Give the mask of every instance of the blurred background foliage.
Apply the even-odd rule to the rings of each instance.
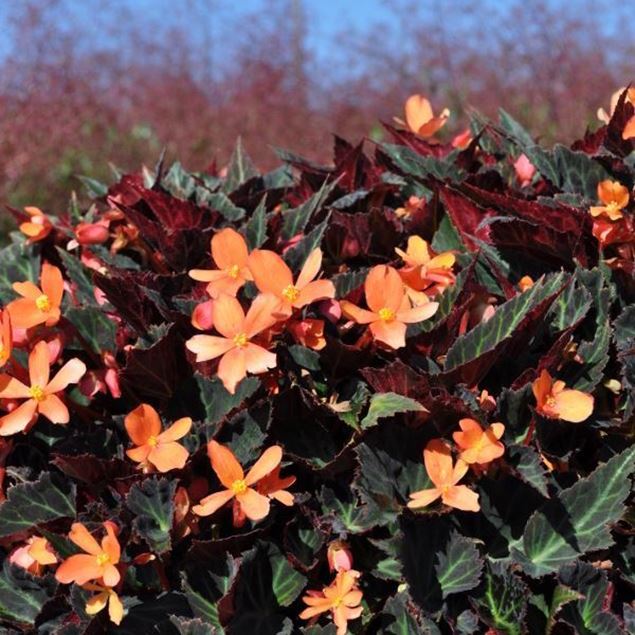
[[[214,0],[23,0],[0,5],[0,201],[13,206],[36,205],[53,214],[66,204],[70,190],[79,188],[78,173],[110,181],[109,162],[127,171],[155,161],[162,149],[194,171],[225,164],[238,135],[260,168],[267,169],[277,162],[271,146],[284,147],[318,161],[331,157],[332,132],[353,140],[382,135],[377,121],[399,115],[405,98],[414,91],[429,95],[437,111],[446,106],[453,111],[447,134],[461,131],[472,108],[491,116],[503,106],[546,143],[580,136],[585,125],[594,125],[597,107],[608,107],[609,94],[634,76],[635,24],[629,4],[602,0],[506,0],[446,0],[442,2],[393,0],[372,11],[361,3],[332,2],[333,16],[347,5],[349,12],[336,27],[317,33],[315,15],[318,0],[255,0],[243,3]],[[351,12],[369,10],[368,14],[351,19]]]

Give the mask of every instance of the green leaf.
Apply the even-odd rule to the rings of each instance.
[[[392,144],[380,144],[381,149],[402,173],[415,178],[423,180],[430,176],[440,179],[449,179],[453,181],[458,181],[463,178],[464,172],[460,168],[453,164],[449,158],[440,159],[430,156],[422,156],[407,146]]]
[[[133,526],[137,534],[147,542],[151,550],[160,554],[168,551],[171,547],[170,531],[171,531],[174,513],[174,495],[176,490],[177,482],[162,478],[152,477],[132,486],[126,498],[126,505],[136,516],[133,522]]]
[[[554,590],[549,608],[548,619],[546,627],[546,633],[549,634],[555,625],[557,614],[564,605],[581,598],[581,594],[577,591],[561,584],[558,584]]]
[[[58,255],[62,261],[68,277],[75,284],[76,290],[76,296],[80,303],[90,306],[96,306],[97,304],[94,293],[95,288],[90,270],[84,266],[79,258],[60,247],[56,247]]]
[[[509,569],[501,564],[489,563],[485,571],[485,588],[483,596],[475,601],[480,618],[502,635],[521,635],[524,631],[524,621],[527,610],[527,599],[530,593],[524,582]]]
[[[76,486],[57,475],[45,472],[35,481],[17,484],[7,489],[7,498],[0,506],[0,537],[27,530],[38,524],[62,518],[75,518],[76,514],[75,504]]]
[[[35,622],[43,607],[55,594],[57,584],[53,576],[48,575],[44,577],[32,575],[22,568],[9,563],[9,559],[5,558],[0,575],[0,620],[12,622],[16,625],[27,625],[32,626]],[[14,632],[9,629],[6,631],[2,632]]]
[[[566,273],[552,274],[534,285],[526,292],[517,295],[500,306],[491,318],[486,322],[482,322],[466,334],[457,338],[448,351],[445,366],[445,371],[450,371],[479,358],[486,353],[495,349],[498,345],[511,336],[530,312],[542,303],[548,301],[562,289],[566,280]]]
[[[93,178],[87,176],[79,175],[77,177],[82,183],[85,187],[91,199],[96,199],[101,198],[106,196],[108,192],[108,186],[105,184]]]
[[[358,288],[364,283],[369,271],[366,267],[358,270],[335,275],[332,279],[332,281],[335,287],[335,297],[339,299],[344,297],[354,290]]]
[[[246,224],[244,230],[246,240],[250,250],[261,247],[265,242],[267,238],[266,196],[264,195],[250,218]]]
[[[227,176],[223,188],[227,194],[235,190],[249,179],[259,175],[251,159],[244,150],[241,137],[238,137],[235,147],[229,162]]]
[[[585,317],[592,305],[592,301],[591,294],[583,287],[579,286],[576,282],[572,282],[564,290],[553,303],[546,318],[550,325],[550,329],[552,333],[559,333],[574,327]]]
[[[560,492],[556,499],[546,503],[531,516],[523,534],[521,551],[514,548],[513,553],[528,575],[538,577],[557,571],[560,566],[587,552],[607,548],[613,543],[608,525],[617,522],[624,512],[624,503],[630,491],[629,475],[635,470],[635,446],[615,456],[597,468],[587,478],[582,478],[571,487]]]
[[[106,351],[116,351],[116,324],[100,309],[96,307],[79,308],[72,307],[65,312],[65,317],[70,323],[74,325],[81,336],[91,347],[95,352],[99,354]]]
[[[320,370],[320,357],[318,352],[300,345],[292,345],[288,347],[289,353],[295,362],[297,364],[301,367],[309,370],[318,371]]]
[[[216,192],[214,193],[208,193],[205,198],[205,200],[198,204],[204,203],[212,209],[218,212],[228,221],[236,221],[242,219],[245,214],[245,209],[238,207],[222,192]]]
[[[579,151],[573,151],[558,143],[554,148],[553,158],[559,179],[556,185],[565,192],[583,194],[588,200],[595,200],[597,196],[597,186],[600,181],[610,178],[609,174],[602,165],[587,154]]]
[[[328,225],[330,213],[325,219],[311,230],[300,242],[285,253],[284,259],[292,270],[299,270],[304,263],[311,252],[320,246],[324,234]]]
[[[0,303],[5,304],[19,297],[12,287],[13,282],[29,281],[39,284],[40,270],[40,250],[38,245],[29,246],[25,244],[13,244],[0,249]]]
[[[423,616],[420,611],[412,611],[413,601],[407,592],[401,592],[388,599],[381,614],[381,633],[388,635],[412,635],[416,634],[425,635],[440,635],[441,632],[434,623]]]
[[[300,594],[306,585],[306,578],[293,568],[273,543],[259,543],[243,556],[238,579],[233,596],[235,612],[229,628],[232,633],[256,633],[264,635],[276,635],[286,628],[287,619],[280,608],[290,606]]]
[[[314,214],[321,208],[337,184],[337,180],[329,184],[325,179],[320,189],[298,207],[287,210],[282,213],[283,223],[281,234],[282,240],[289,240],[293,237],[303,232]]]
[[[385,393],[376,393],[371,396],[368,412],[361,422],[361,428],[366,429],[378,424],[379,419],[393,416],[399,413],[425,411],[425,408],[419,403],[413,399],[390,392]]]
[[[479,585],[483,562],[473,540],[467,538],[453,531],[444,551],[438,553],[435,569],[444,600],[450,595],[472,589]]]
[[[548,498],[547,479],[547,471],[538,453],[530,446],[517,445],[507,446],[506,454],[508,462],[514,469],[521,479],[533,487],[544,496]]]
[[[200,399],[203,405],[205,413],[205,422],[209,425],[217,424],[228,414],[233,410],[239,407],[242,403],[256,392],[260,385],[260,380],[255,377],[248,377],[239,383],[233,395],[228,392],[218,378],[209,379],[200,375],[195,375],[195,381],[198,386]]]
[[[621,363],[621,370],[622,382],[624,390],[624,420],[628,420],[632,415],[635,410],[635,305],[631,305],[626,307],[614,323],[614,338],[616,346],[618,350],[618,358]]]
[[[179,635],[217,635],[223,632],[212,626],[197,618],[192,619],[175,616],[171,616],[170,621],[178,631]]]
[[[572,602],[570,596],[566,604],[560,611],[560,618],[573,626],[576,632],[582,635],[625,635],[618,619],[605,605],[607,596],[609,592],[609,583],[605,572],[594,568],[591,564],[579,561],[565,565],[560,572],[560,579],[565,586],[579,593],[577,601]]]
[[[321,504],[323,513],[333,525],[334,532],[343,534],[350,533],[354,534],[367,531],[375,527],[382,520],[379,510],[374,506],[359,503],[351,491],[337,495],[333,490],[323,486],[318,498]]]
[[[461,240],[459,233],[453,224],[448,214],[446,212],[440,220],[439,225],[433,237],[431,245],[432,249],[437,253],[448,251],[454,251],[463,252],[465,247]]]

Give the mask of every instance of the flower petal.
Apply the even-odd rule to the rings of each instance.
[[[335,288],[333,283],[329,280],[317,280],[307,284],[301,291],[297,299],[293,304],[295,308],[300,308],[319,300],[332,299],[335,297]]]
[[[282,459],[282,448],[279,446],[272,446],[267,449],[256,462],[248,472],[245,478],[245,483],[248,485],[252,485],[274,470],[280,463]]]
[[[246,377],[246,356],[244,348],[234,348],[222,356],[218,366],[218,376],[221,380],[225,388],[229,393],[234,394],[238,384],[242,379]]]
[[[64,283],[61,271],[56,267],[47,263],[42,264],[41,279],[41,287],[43,292],[49,299],[52,307],[59,307],[62,299]]]
[[[99,579],[102,575],[102,568],[97,563],[96,555],[78,554],[69,557],[57,568],[55,576],[58,581],[64,584],[68,584],[74,582],[80,585],[92,580]]]
[[[48,346],[45,341],[39,341],[35,346],[29,355],[28,361],[30,382],[32,386],[36,385],[43,389],[49,384],[50,358]]]
[[[109,598],[108,611],[110,620],[115,624],[118,625],[120,624],[123,618],[124,614],[124,608],[122,603],[118,595],[112,590],[109,594]]]
[[[21,398],[30,398],[30,388],[17,379],[6,374],[0,374],[0,398],[12,399]]]
[[[221,482],[225,487],[230,488],[235,481],[244,479],[244,473],[241,466],[230,449],[213,440],[208,443],[208,454],[212,468]]]
[[[143,446],[151,436],[157,437],[161,431],[161,422],[158,414],[154,408],[148,404],[141,404],[127,415],[124,420],[124,424],[129,437],[138,446]]]
[[[447,505],[451,507],[465,511],[472,511],[476,512],[480,510],[478,499],[479,499],[479,495],[464,485],[455,485],[447,490],[442,496],[442,501]]]
[[[234,497],[234,494],[232,490],[222,490],[224,491],[217,492],[210,495],[201,500],[199,504],[192,507],[194,513],[200,516],[209,516],[218,510]]]
[[[212,316],[215,329],[226,338],[231,339],[236,335],[244,331],[245,315],[239,301],[235,298],[226,294],[222,294],[214,302],[212,309]]]
[[[67,407],[61,399],[56,394],[50,394],[37,404],[37,408],[40,414],[46,417],[50,421],[55,424],[67,424],[71,418]]]
[[[98,613],[105,608],[109,598],[109,595],[107,591],[104,591],[92,596],[86,601],[85,609],[86,615],[94,615]]]
[[[56,393],[62,391],[70,384],[77,384],[87,371],[85,364],[80,359],[74,358],[67,362],[55,375],[51,381],[46,386],[45,392],[49,394]]]
[[[104,567],[102,576],[104,584],[109,587],[114,587],[120,582],[121,576],[117,568],[114,565],[110,564]]]
[[[441,491],[436,488],[432,488],[428,489],[422,490],[410,494],[411,499],[407,504],[408,507],[413,509],[425,507],[436,500],[441,496]]]
[[[575,423],[579,423],[587,419],[593,413],[594,401],[593,396],[578,390],[565,389],[554,396],[556,404],[555,409],[562,420]]]
[[[32,300],[35,300],[42,295],[42,290],[33,283],[29,281],[25,281],[23,282],[17,282],[13,283],[12,287],[14,291],[25,298],[28,298]]]
[[[365,282],[365,294],[367,305],[372,311],[377,312],[384,307],[396,312],[400,307],[404,294],[404,287],[401,278],[396,270],[392,267],[384,265],[378,265],[373,267],[367,276]]]
[[[0,418],[0,436],[8,436],[22,431],[28,426],[36,412],[37,407],[37,403],[34,399],[29,399],[12,411]]]
[[[546,369],[542,369],[540,376],[532,383],[532,390],[538,406],[540,408],[545,402],[548,396],[551,392],[553,382],[549,373]]]
[[[404,311],[398,311],[396,319],[399,321],[406,323],[417,323],[425,320],[433,316],[436,312],[439,306],[437,302],[428,302]]]
[[[354,321],[358,324],[368,324],[379,319],[376,313],[361,308],[345,300],[340,301],[340,306],[343,314],[346,318]]]
[[[249,255],[248,262],[248,266],[257,287],[261,293],[269,293],[279,297],[285,288],[293,284],[292,272],[281,257],[273,251],[267,250],[256,249]]]
[[[315,248],[308,256],[298,276],[295,286],[302,291],[310,282],[316,278],[320,270],[322,263],[322,252],[320,248]]]
[[[165,443],[160,443],[150,451],[147,460],[158,469],[159,472],[164,473],[168,472],[173,469],[182,469],[186,464],[189,454],[185,447],[176,442],[169,442]]]
[[[248,487],[244,493],[236,496],[237,499],[244,513],[250,520],[255,521],[263,519],[268,515],[270,508],[270,502],[268,498],[260,494],[255,490]]]
[[[196,354],[196,361],[200,362],[212,360],[224,354],[235,346],[234,342],[230,339],[222,337],[207,335],[195,335],[186,341],[186,348]]]
[[[163,432],[157,436],[162,443],[176,441],[182,438],[188,434],[192,425],[192,419],[189,417],[183,417],[176,421]]]
[[[89,554],[96,556],[102,553],[102,549],[97,541],[82,523],[73,523],[69,535],[69,539],[83,550]]]
[[[249,373],[258,374],[263,373],[270,369],[275,368],[277,364],[277,357],[275,353],[268,351],[261,346],[249,343],[244,349],[246,369]]]
[[[246,334],[249,339],[276,324],[280,319],[281,302],[277,296],[268,293],[264,293],[257,296],[253,301],[247,313],[244,324],[244,329]]]
[[[20,298],[9,303],[6,308],[9,312],[13,326],[19,328],[31,328],[36,325],[44,323],[48,319],[48,315],[39,310],[35,304],[34,300],[27,298]]]
[[[426,470],[431,480],[437,487],[441,487],[452,484],[452,477],[453,469],[450,445],[441,439],[432,439],[426,446],[423,453]]]
[[[375,340],[382,342],[387,345],[396,350],[405,346],[406,324],[396,321],[387,322],[380,320],[371,323],[369,328]]]
[[[146,461],[150,452],[153,448],[145,443],[144,445],[126,450],[126,455],[132,460],[138,463],[141,463]]]
[[[233,266],[237,266],[241,268],[247,264],[248,254],[248,247],[243,236],[234,229],[228,227],[219,231],[212,237],[211,244],[211,253],[215,263],[221,269],[228,269]]]

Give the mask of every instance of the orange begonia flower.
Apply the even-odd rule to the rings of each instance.
[[[433,113],[431,105],[428,99],[421,95],[416,94],[409,97],[405,104],[405,115],[406,123],[409,129],[423,137],[430,137],[443,127],[449,118],[450,112],[446,107],[439,116],[435,117]]]
[[[0,311],[0,367],[4,366],[10,358],[11,356],[13,345],[13,339],[11,321],[10,315],[8,311]]]
[[[597,189],[598,197],[604,205],[591,207],[590,212],[593,217],[604,216],[608,217],[612,221],[616,221],[623,217],[622,209],[628,205],[629,201],[629,192],[627,188],[616,181],[609,180],[605,180],[598,183]]]
[[[473,137],[470,129],[469,128],[454,136],[451,142],[452,147],[463,150],[469,146],[473,139]]]
[[[212,313],[214,300],[210,299],[199,304],[193,310],[191,318],[191,323],[196,329],[204,331],[213,329],[213,317]]]
[[[288,322],[287,329],[299,344],[317,351],[322,350],[326,345],[326,340],[324,336],[324,320],[305,318],[307,319]]]
[[[406,202],[405,201],[404,207],[400,207],[395,209],[395,215],[400,218],[404,218],[408,219],[421,205],[425,203],[424,199],[416,196],[410,196]]]
[[[117,625],[121,624],[124,614],[124,607],[118,595],[112,588],[90,583],[87,583],[81,586],[83,589],[96,592],[96,594],[89,598],[86,603],[85,610],[86,614],[90,615],[94,615],[100,612],[108,605],[108,612],[110,621]]]
[[[117,529],[114,523],[107,521],[103,523],[106,533],[99,544],[82,523],[73,523],[68,537],[86,553],[73,555],[68,558],[58,567],[55,576],[60,583],[67,584],[74,582],[80,586],[90,581],[101,581],[106,587],[114,587],[120,582],[120,574],[116,566],[119,562],[121,550],[116,534]]]
[[[361,603],[363,595],[361,590],[357,586],[358,572],[351,570],[340,570],[329,587],[325,587],[320,591],[310,591],[301,599],[309,606],[301,612],[299,618],[308,620],[330,610],[333,621],[337,628],[336,635],[345,635],[347,631],[347,621],[359,618],[363,610]]]
[[[633,115],[628,121],[625,126],[623,130],[622,137],[625,141],[631,139],[635,137],[635,115]]]
[[[41,575],[44,566],[51,565],[57,563],[57,558],[46,538],[33,536],[22,546],[13,551],[9,558],[10,562],[25,569],[35,575]]]
[[[51,231],[53,227],[50,221],[38,207],[25,207],[24,211],[30,216],[30,220],[22,223],[19,226],[19,230],[28,238],[27,242],[32,243],[40,241],[47,237]]]
[[[234,296],[247,280],[252,280],[251,273],[247,265],[248,257],[248,247],[244,237],[232,228],[225,228],[216,233],[211,240],[211,251],[212,257],[218,269],[214,270],[202,270],[194,269],[189,272],[190,277],[198,281],[208,282],[207,291],[212,298],[216,298],[223,293]]]
[[[212,310],[214,328],[223,336],[195,335],[186,342],[186,347],[195,354],[197,363],[221,357],[218,369],[218,375],[227,390],[234,395],[237,384],[246,376],[247,372],[258,374],[263,373],[276,366],[276,355],[262,347],[249,341],[255,336],[274,325],[279,319],[274,312],[279,303],[278,299],[268,294],[264,294],[257,297],[252,303],[246,315],[237,299],[227,295],[221,295],[214,303]]]
[[[567,389],[564,382],[560,380],[554,381],[547,370],[542,370],[541,375],[532,383],[532,390],[537,402],[536,409],[538,413],[545,417],[553,419],[561,419],[565,421],[577,423],[586,420],[592,413],[594,405],[594,399],[592,395],[573,389]]]
[[[63,280],[61,271],[56,267],[45,262],[42,266],[41,279],[41,289],[30,281],[12,283],[13,289],[23,297],[10,302],[6,308],[10,314],[13,328],[29,328],[43,323],[50,327],[56,325],[60,318],[60,306],[63,294]]]
[[[181,418],[162,432],[161,421],[158,414],[154,408],[147,404],[141,404],[125,417],[124,425],[130,438],[137,447],[127,450],[126,454],[130,459],[143,465],[148,464],[155,467],[158,471],[164,473],[174,469],[182,469],[187,461],[189,454],[185,447],[175,441],[187,435],[191,428],[192,422],[190,417]]]
[[[31,421],[36,413],[45,416],[53,423],[60,424],[68,423],[70,417],[67,407],[57,395],[72,383],[77,383],[86,372],[86,366],[81,360],[74,358],[68,361],[55,375],[50,381],[49,350],[46,341],[39,341],[29,355],[29,376],[30,386],[25,385],[19,380],[6,374],[0,374],[0,398],[13,399],[27,399],[14,410],[0,418],[0,436],[6,436],[19,432],[25,429]]]
[[[513,164],[515,171],[521,187],[525,187],[529,186],[536,172],[536,168],[535,167],[524,153],[522,153]]]
[[[249,265],[255,284],[261,292],[271,294],[277,297],[280,302],[279,310],[286,316],[290,315],[294,308],[298,309],[318,300],[330,299],[335,297],[335,289],[333,283],[329,280],[315,280],[320,270],[322,262],[322,251],[317,247],[308,256],[294,284],[292,271],[278,254],[272,251],[256,249],[249,255]]]
[[[279,465],[282,458],[282,449],[278,446],[272,446],[265,451],[248,472],[246,476],[241,466],[230,449],[212,440],[208,445],[208,455],[213,469],[221,483],[226,489],[209,495],[203,498],[198,505],[193,507],[193,512],[200,516],[207,516],[212,514],[228,502],[235,498],[245,516],[253,521],[261,520],[268,515],[270,507],[270,501],[268,497],[261,494],[252,487],[274,470]]]
[[[395,349],[405,346],[406,324],[420,322],[432,316],[438,308],[438,302],[428,302],[415,307],[411,307],[402,279],[394,268],[384,265],[377,265],[371,269],[365,281],[365,295],[367,304],[370,310],[360,308],[347,301],[341,301],[342,311],[346,317],[360,324],[368,324],[374,339],[383,343]]]
[[[531,288],[534,284],[533,280],[530,276],[526,275],[519,280],[517,285],[519,290],[522,292],[524,292]]]
[[[469,418],[459,420],[461,430],[453,433],[454,440],[460,450],[459,459],[468,464],[486,464],[502,456],[505,450],[503,444],[500,440],[506,427],[501,423],[495,422],[484,430],[477,421]]]
[[[478,494],[464,485],[457,485],[469,469],[469,465],[459,458],[453,467],[450,445],[441,439],[434,439],[429,441],[423,453],[424,463],[428,474],[435,487],[415,492],[409,495],[412,500],[407,503],[409,508],[418,508],[425,507],[439,498],[448,506],[465,511],[479,511]]]
[[[398,272],[407,286],[416,291],[424,291],[430,295],[436,295],[455,283],[456,278],[452,270],[456,260],[455,255],[449,251],[436,255],[430,250],[427,242],[418,236],[411,236],[408,240],[406,252],[396,247],[395,252],[403,259],[406,266]]]

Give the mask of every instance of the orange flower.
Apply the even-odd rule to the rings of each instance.
[[[250,254],[248,262],[255,284],[261,292],[271,294],[278,298],[280,302],[279,310],[286,316],[292,313],[293,308],[299,309],[318,300],[330,299],[335,297],[335,289],[333,283],[328,280],[315,280],[320,270],[322,262],[322,251],[317,247],[308,256],[294,285],[292,272],[281,257],[273,251],[256,249]]]
[[[29,221],[24,222],[20,224],[19,228],[22,233],[27,236],[27,242],[32,243],[40,241],[47,237],[52,230],[53,226],[49,220],[38,207],[25,207],[24,211],[31,217]]]
[[[593,217],[606,216],[612,221],[620,220],[623,216],[622,211],[629,203],[629,192],[627,188],[616,181],[606,180],[599,182],[597,188],[598,197],[604,205],[591,207],[590,212]]]
[[[213,469],[221,483],[226,489],[209,495],[202,499],[199,504],[193,507],[193,512],[200,516],[207,516],[212,514],[228,502],[235,498],[242,512],[248,518],[253,521],[261,520],[269,514],[270,502],[268,497],[261,494],[252,487],[276,468],[282,459],[282,449],[278,446],[272,446],[265,451],[252,467],[246,475],[230,449],[212,440],[208,445],[208,454]]]
[[[633,115],[628,121],[625,126],[623,130],[622,137],[625,141],[631,139],[635,137],[635,115]]]
[[[211,255],[219,270],[202,270],[194,269],[189,272],[190,277],[198,281],[208,282],[207,291],[212,298],[216,298],[223,293],[234,296],[247,280],[252,280],[251,273],[247,265],[248,259],[248,247],[243,236],[231,228],[225,228],[215,234],[211,240]]]
[[[524,153],[522,153],[513,164],[515,171],[521,187],[525,187],[529,186],[536,172],[536,168],[535,167]]]
[[[212,310],[214,327],[223,336],[195,335],[186,342],[186,347],[195,354],[197,363],[221,357],[218,369],[218,375],[227,390],[234,395],[237,384],[246,376],[247,372],[256,374],[263,373],[276,366],[276,355],[259,345],[252,343],[251,339],[277,322],[278,318],[273,313],[279,302],[277,298],[267,294],[258,296],[251,305],[246,316],[238,300],[223,293],[214,303]]]
[[[374,339],[383,343],[395,349],[405,346],[406,324],[420,322],[432,316],[438,308],[438,302],[428,302],[416,307],[411,307],[402,281],[398,273],[394,268],[384,265],[377,265],[371,269],[365,281],[365,297],[370,310],[364,310],[347,301],[341,301],[342,311],[346,317],[353,320],[359,324],[368,324]]]
[[[161,422],[158,414],[154,408],[147,404],[142,404],[125,417],[125,425],[128,435],[137,447],[126,451],[127,456],[134,461],[145,465],[149,464],[154,467],[160,472],[164,473],[174,469],[183,469],[190,453],[176,441],[189,433],[192,423],[191,418],[187,417],[179,419],[161,433]]]
[[[77,383],[86,371],[86,366],[82,361],[76,358],[70,359],[49,382],[50,368],[48,347],[46,342],[40,340],[29,354],[29,376],[30,386],[26,386],[20,380],[5,374],[0,374],[0,398],[13,399],[27,399],[14,410],[0,418],[0,436],[6,436],[25,430],[36,414],[41,414],[53,423],[60,424],[68,423],[70,417],[67,407],[57,395],[72,383]]]
[[[517,285],[519,290],[522,292],[524,292],[529,289],[534,285],[534,281],[533,280],[530,276],[527,275],[522,277],[519,281]]]
[[[469,128],[454,136],[451,142],[452,147],[463,150],[469,146],[473,139],[470,128]]]
[[[317,351],[322,350],[326,345],[326,341],[324,337],[324,320],[312,319],[308,319],[294,321],[287,323],[287,329],[298,343],[302,345]]]
[[[12,353],[13,341],[11,322],[9,311],[0,311],[0,367],[4,366],[10,358]]]
[[[197,329],[203,331],[213,329],[213,321],[212,312],[214,301],[210,299],[199,304],[193,310],[191,318],[191,324]]]
[[[577,423],[586,420],[592,413],[594,405],[593,395],[577,390],[567,389],[564,382],[560,380],[554,381],[547,370],[542,370],[541,375],[532,383],[532,389],[537,402],[536,409],[539,414],[550,419],[561,419],[565,421]]]
[[[460,450],[459,459],[468,464],[486,464],[502,456],[505,450],[503,443],[499,440],[503,435],[505,428],[502,423],[493,423],[484,430],[477,421],[469,418],[459,420],[461,431],[453,432],[453,438]]]
[[[428,99],[421,95],[416,94],[409,97],[405,104],[405,117],[408,128],[413,132],[423,137],[430,137],[443,127],[449,118],[450,112],[446,107],[438,117],[434,116],[431,105]]]
[[[452,270],[456,260],[454,254],[450,252],[446,252],[436,255],[430,250],[426,241],[418,236],[411,236],[408,240],[406,252],[396,247],[395,251],[404,261],[406,266],[399,272],[406,285],[416,291],[424,291],[429,295],[435,295],[443,291],[454,283],[456,278]]]
[[[113,522],[107,521],[103,523],[106,533],[99,544],[82,523],[73,523],[68,538],[86,553],[73,555],[68,558],[58,567],[55,576],[60,583],[67,584],[74,582],[80,586],[94,580],[101,581],[106,587],[114,587],[120,582],[120,574],[116,566],[119,562],[121,549],[116,535],[117,529]]]
[[[43,323],[50,327],[56,325],[60,318],[60,306],[63,294],[63,280],[61,271],[56,267],[44,262],[42,266],[41,279],[41,289],[30,281],[12,283],[13,289],[23,297],[10,302],[6,308],[11,316],[11,321],[14,328],[29,328]]]
[[[22,546],[13,551],[9,558],[10,562],[25,569],[35,575],[41,575],[44,566],[51,565],[57,563],[57,558],[46,538],[33,536]]]
[[[404,205],[404,207],[400,207],[395,209],[395,215],[400,218],[410,218],[413,213],[424,203],[425,203],[424,199],[420,198],[416,196],[410,196]]]
[[[301,612],[299,617],[306,620],[311,619],[322,613],[330,611],[333,621],[337,628],[336,635],[345,635],[347,631],[347,621],[359,618],[363,610],[361,603],[363,595],[361,590],[357,586],[358,572],[351,570],[340,570],[329,587],[325,587],[320,591],[310,591],[301,599],[309,606]]]
[[[459,458],[453,467],[450,445],[441,439],[434,439],[429,441],[423,453],[424,463],[428,474],[435,487],[415,492],[410,495],[411,501],[407,504],[409,508],[418,508],[425,507],[439,498],[448,506],[465,511],[479,511],[478,494],[464,485],[456,485],[468,471],[468,464]]]
[[[89,615],[94,615],[100,612],[108,605],[108,612],[110,621],[117,625],[121,624],[124,614],[124,607],[117,593],[111,588],[96,584],[89,583],[82,585],[82,589],[98,592],[86,601],[85,612]]]
[[[349,545],[343,541],[337,540],[329,543],[327,550],[327,559],[329,566],[330,572],[351,571],[353,564],[353,557]]]

